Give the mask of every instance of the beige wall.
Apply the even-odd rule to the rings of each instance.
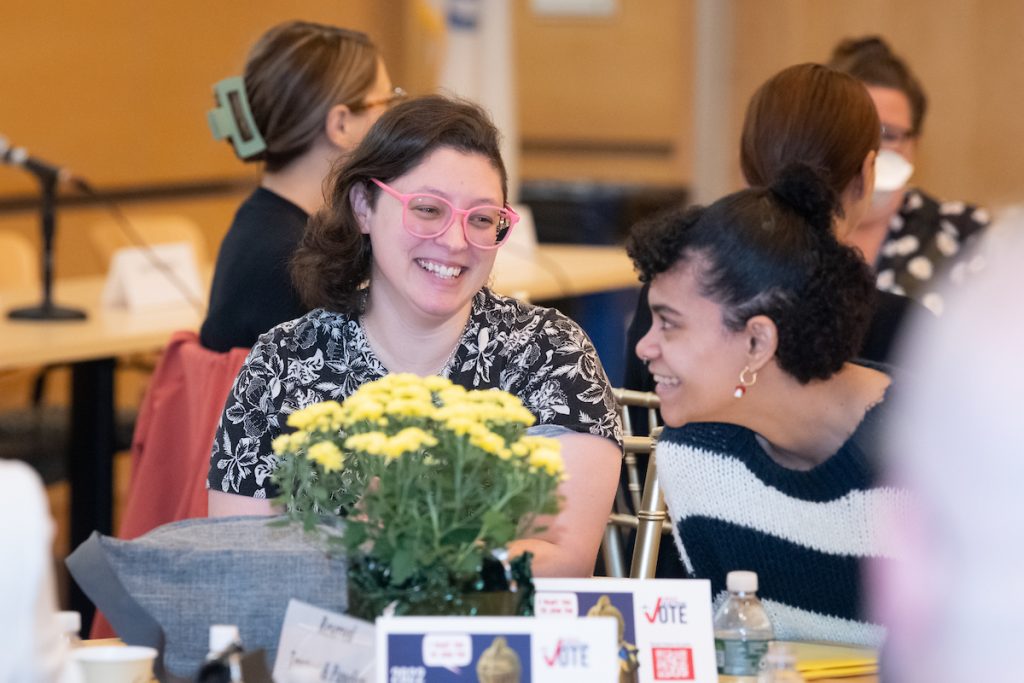
[[[424,20],[422,0],[324,0],[220,2],[193,0],[41,0],[31,3],[7,3],[0,27],[3,61],[0,71],[0,133],[45,158],[66,164],[105,188],[232,178],[253,179],[256,170],[237,161],[227,145],[210,139],[205,122],[212,82],[240,71],[248,47],[269,24],[297,16],[347,25],[371,32],[385,51],[395,81],[418,93],[429,89],[438,47]],[[1024,107],[1024,3],[1014,0],[734,0],[733,110],[715,113],[736,137],[744,103],[759,82],[790,63],[824,59],[840,37],[878,31],[887,37],[917,70],[932,100],[915,181],[940,195],[996,205],[1024,199],[1021,111]],[[692,160],[695,1],[687,0],[620,0],[618,14],[607,18],[541,18],[534,15],[527,0],[514,0],[521,135],[525,149],[520,166],[524,177],[672,185],[689,183],[699,172]],[[85,227],[101,210],[66,207],[60,213],[59,273],[71,275],[99,269],[84,241]],[[211,249],[215,249],[241,194],[212,198],[125,205],[126,211],[175,211],[192,215],[205,226]],[[33,194],[36,187],[24,173],[0,166],[0,199]],[[35,212],[0,213],[0,228],[11,228],[36,238]]]

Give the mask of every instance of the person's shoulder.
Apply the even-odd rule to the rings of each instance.
[[[317,307],[301,316],[274,326],[259,336],[251,355],[257,355],[271,348],[276,349],[284,347],[293,351],[310,348],[317,345],[318,340],[325,338],[339,340],[343,338],[347,326],[358,324],[346,314]]]
[[[908,190],[900,213],[907,219],[915,219],[925,221],[941,227],[943,221],[955,228],[960,238],[964,238],[987,227],[991,221],[990,214],[986,209],[975,204],[959,200],[942,200],[918,188],[912,188]]]

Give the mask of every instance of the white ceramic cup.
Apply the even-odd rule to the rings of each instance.
[[[72,657],[79,665],[85,683],[150,683],[153,679],[153,662],[158,654],[154,648],[139,646],[97,646],[95,647],[80,647],[72,651]]]

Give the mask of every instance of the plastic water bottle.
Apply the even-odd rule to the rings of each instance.
[[[716,657],[720,683],[756,683],[761,659],[767,652],[769,643],[774,637],[772,625],[756,593],[758,586],[757,573],[749,571],[731,571],[727,576],[728,597],[717,610],[714,619]]]
[[[796,668],[796,657],[788,643],[774,641],[770,644],[767,652],[762,660],[761,669],[757,679],[757,683],[805,683],[805,679]]]

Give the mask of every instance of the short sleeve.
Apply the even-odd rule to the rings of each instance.
[[[278,464],[271,447],[272,438],[280,434],[286,418],[282,413],[285,397],[284,384],[287,346],[281,343],[284,331],[279,327],[261,336],[248,355],[233,385],[217,428],[212,448],[208,484],[210,489],[257,498],[273,497],[277,493],[270,485],[270,475]]]

